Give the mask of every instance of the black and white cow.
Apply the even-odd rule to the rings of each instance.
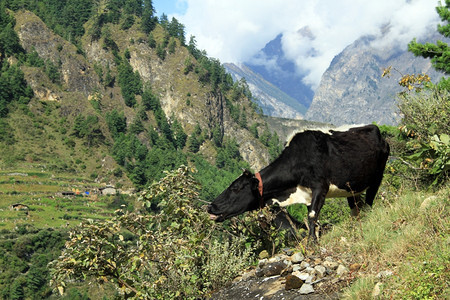
[[[356,204],[360,199],[360,194],[366,191],[365,202],[371,206],[380,185],[390,149],[388,143],[383,139],[377,126],[373,125],[349,128],[344,131],[330,130],[325,132],[313,130],[305,131],[294,135],[278,158],[258,173],[253,174],[247,170],[239,177],[207,207],[212,220],[221,221],[246,212],[257,209],[269,204],[278,203],[281,207],[296,203],[302,203],[308,205],[309,236],[316,240],[315,229],[319,214],[326,198],[341,197],[347,197],[349,205],[353,213],[357,211]]]

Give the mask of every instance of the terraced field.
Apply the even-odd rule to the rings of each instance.
[[[0,229],[13,229],[19,224],[31,224],[38,228],[54,228],[72,226],[79,223],[85,219],[102,219],[110,217],[121,204],[128,204],[128,199],[120,195],[100,196],[100,190],[103,186],[85,178],[79,178],[69,174],[55,174],[33,170],[2,170],[0,174]]]

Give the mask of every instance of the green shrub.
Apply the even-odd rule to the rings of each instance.
[[[438,185],[448,180],[450,167],[450,140],[449,136],[450,128],[450,91],[437,88],[423,90],[418,93],[404,93],[400,94],[399,108],[403,116],[401,129],[410,139],[406,145],[409,153],[404,157],[413,164],[413,168],[422,170],[422,180],[425,184]]]
[[[254,247],[256,254],[264,250],[265,250],[272,255],[282,250],[282,248],[295,246],[300,236],[301,230],[295,232],[296,236],[290,235],[287,229],[283,229],[275,224],[275,220],[278,214],[285,213],[280,209],[273,209],[270,207],[266,207],[262,209],[246,213],[243,217],[231,221],[230,228],[236,235],[245,236],[247,245]]]
[[[51,263],[52,279],[51,283],[60,293],[64,292],[65,282],[72,279],[81,279],[92,277],[101,282],[112,282],[123,296],[136,299],[197,299],[218,288],[238,274],[243,266],[249,264],[251,251],[244,247],[242,239],[226,235],[217,228],[206,212],[197,208],[199,191],[199,186],[193,179],[187,167],[182,167],[175,171],[166,173],[166,177],[152,184],[149,189],[143,192],[140,199],[146,207],[151,207],[152,203],[158,203],[159,212],[151,214],[120,211],[117,216],[104,222],[89,221],[70,232],[70,239],[58,260]]]
[[[425,140],[429,137],[437,134],[450,133],[450,91],[436,88],[432,88],[430,89],[425,89],[418,93],[401,93],[399,96],[399,103],[398,105],[403,117],[401,122],[404,127],[403,130],[410,136],[415,137],[420,140]]]

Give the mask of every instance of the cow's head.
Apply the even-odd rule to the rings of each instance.
[[[245,170],[241,176],[239,177],[226,189],[208,206],[208,212],[213,220],[220,222],[235,216],[258,208],[260,204],[260,197],[258,189],[259,181],[249,170]]]

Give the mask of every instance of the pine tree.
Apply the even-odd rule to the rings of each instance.
[[[450,75],[450,48],[448,44],[439,40],[435,44],[429,43],[424,44],[418,43],[415,39],[409,43],[408,47],[409,51],[413,53],[417,56],[421,56],[425,58],[431,58],[432,63],[435,69],[443,72]],[[445,5],[440,4],[436,9],[441,19],[445,24],[441,25],[438,25],[438,32],[447,38],[450,37],[450,0],[445,0]]]
[[[148,34],[154,29],[157,23],[157,17],[154,16],[154,9],[151,0],[144,0],[144,6],[142,16],[142,20],[141,22],[143,31]]]
[[[9,24],[4,27],[4,28],[0,30],[0,52],[2,56],[5,54],[8,56],[16,55],[21,52],[23,52],[23,50],[20,44],[19,38],[16,32],[14,31],[13,26],[10,22]]]
[[[172,125],[172,127],[174,138],[174,145],[176,148],[177,149],[183,149],[186,143],[187,137],[186,133],[184,131],[182,126],[178,120],[174,119],[174,121]]]

